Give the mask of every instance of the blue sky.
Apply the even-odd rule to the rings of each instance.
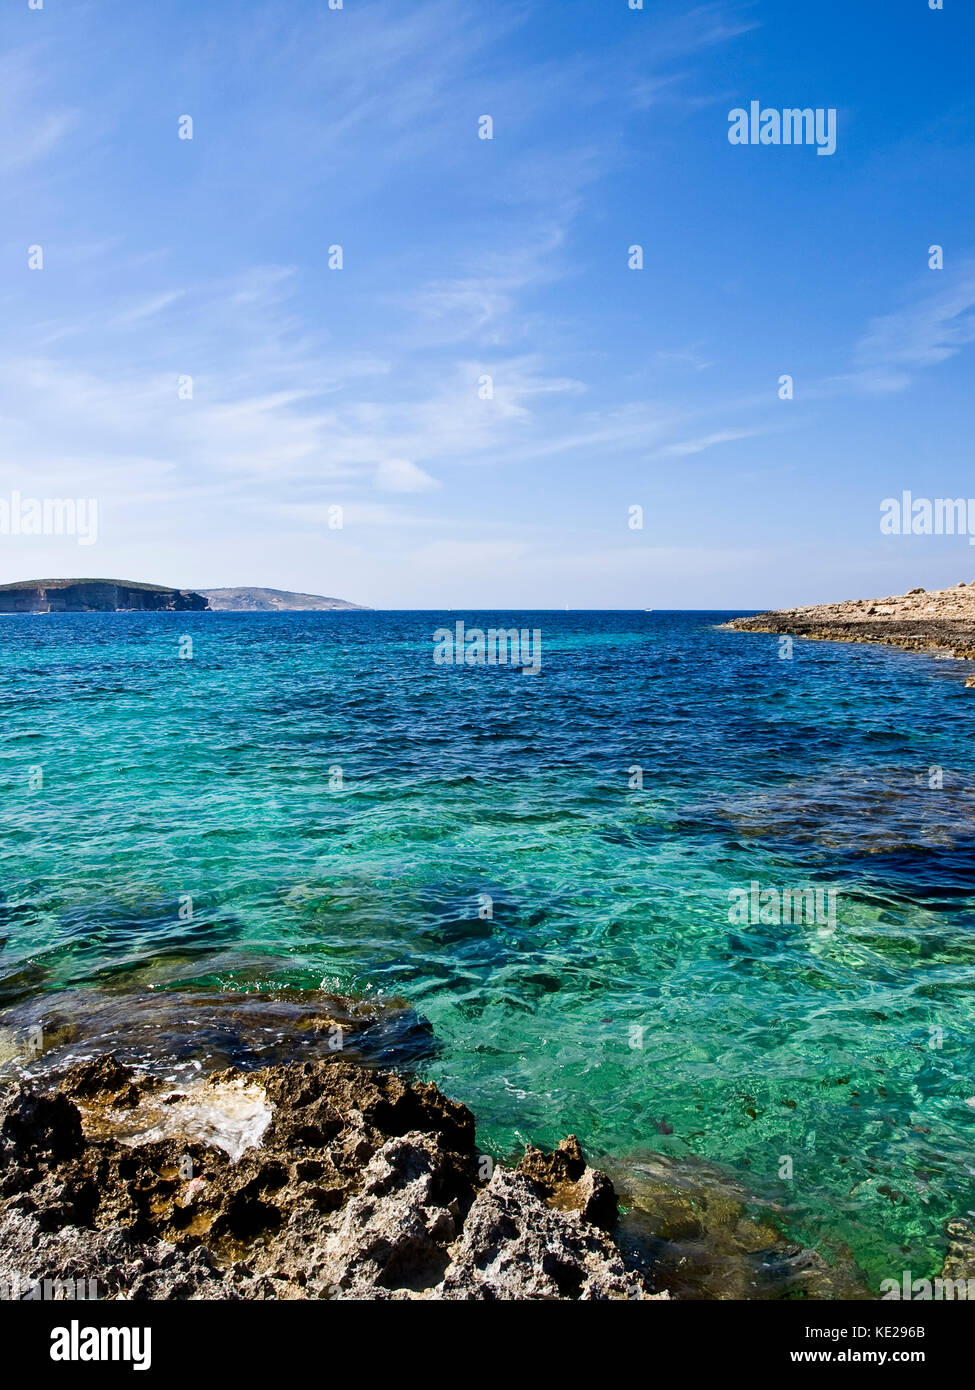
[[[974,496],[972,371],[975,360],[975,97],[970,80],[975,23],[969,0],[886,0],[713,3],[611,0],[394,0],[274,0],[170,0],[19,3],[6,5],[0,33],[3,358],[0,374],[0,495],[97,498],[98,544],[81,548],[72,537],[0,536],[0,580],[87,573],[186,585],[257,584],[332,594],[378,607],[762,607],[943,586],[975,577],[975,551],[964,536],[881,536],[880,502],[889,495]],[[730,145],[728,112],[756,98],[765,107],[836,107],[838,149]],[[944,270],[928,269],[929,245],[944,246]],[[795,400],[778,399],[781,375],[794,376]],[[644,270],[627,267],[632,244],[644,247]],[[494,139],[478,139],[480,116],[493,117]],[[27,269],[32,245],[43,246],[43,270]],[[193,140],[177,138],[182,115],[193,116]],[[342,245],[343,269],[329,269],[329,246]],[[193,400],[178,399],[178,378],[190,375]],[[631,506],[644,507],[643,530],[629,528]],[[478,397],[481,376],[493,378],[493,400]]]

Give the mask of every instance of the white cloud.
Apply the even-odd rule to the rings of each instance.
[[[383,491],[411,493],[433,490],[441,486],[437,480],[409,460],[398,458],[388,458],[381,462],[376,472],[374,483],[376,488]]]
[[[854,369],[803,386],[802,396],[808,400],[823,399],[850,392],[868,396],[885,396],[903,392],[911,386],[918,371],[937,365],[956,355],[975,340],[975,272],[970,263],[965,263],[956,281],[944,284],[943,272],[930,272],[931,279],[915,292],[914,300],[901,309],[872,319],[867,330],[856,343],[853,351]]]

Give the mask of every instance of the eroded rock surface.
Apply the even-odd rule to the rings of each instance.
[[[230,1069],[175,1092],[168,1083],[103,1057],[73,1068],[45,1092],[31,1079],[0,1090],[0,1281],[16,1291],[46,1280],[97,1280],[100,1298],[157,1299],[643,1299],[655,1296],[645,1274],[628,1267],[603,1226],[612,1223],[617,1200],[609,1179],[588,1167],[574,1138],[549,1155],[531,1148],[517,1171],[498,1166],[485,1183],[471,1113],[430,1086],[336,1060],[295,1063],[246,1072]]]

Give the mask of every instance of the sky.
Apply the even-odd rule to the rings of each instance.
[[[883,535],[881,505],[888,497],[975,497],[974,11],[970,0],[816,1],[538,0],[271,0],[42,0],[9,1],[0,20],[0,499],[96,499],[95,543],[70,535],[0,534],[0,582],[69,575],[133,579],[194,588],[252,584],[331,595],[378,608],[765,608],[940,587],[975,578],[975,550],[965,535]],[[836,110],[836,147],[730,143],[730,111],[766,107]]]

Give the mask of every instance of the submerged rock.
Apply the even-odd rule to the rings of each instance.
[[[60,992],[54,1000],[35,994],[0,1014],[0,1074],[33,1078],[39,1085],[75,1064],[112,1053],[118,1064],[149,1067],[172,1082],[230,1068],[256,1069],[292,1061],[298,1055],[312,1059],[337,1055],[365,1065],[411,1065],[437,1051],[432,1025],[400,999],[349,998],[320,990],[281,989],[225,990],[194,988],[185,985],[155,989],[99,990],[88,988]]]
[[[944,1280],[964,1280],[975,1292],[975,1227],[967,1218],[955,1218],[946,1225],[946,1234],[948,1238],[948,1248],[941,1276]]]
[[[627,1264],[602,1225],[611,1223],[617,1200],[609,1179],[587,1166],[575,1139],[566,1140],[553,1155],[530,1147],[519,1170],[497,1167],[485,1183],[471,1113],[430,1086],[334,1059],[294,1063],[247,1072],[231,1069],[181,1088],[103,1057],[69,1069],[56,1085],[22,1081],[0,1090],[0,1283],[21,1290],[44,1280],[96,1280],[103,1299],[643,1299],[656,1296],[645,1274]]]
[[[614,1171],[626,1210],[616,1235],[619,1245],[634,1263],[641,1259],[652,1272],[654,1287],[682,1300],[741,1300],[820,1299],[869,1300],[875,1298],[848,1252],[836,1251],[831,1265],[818,1252],[786,1241],[771,1212],[755,1210],[753,1196],[728,1172],[699,1159],[672,1159],[658,1154],[632,1158]]]

